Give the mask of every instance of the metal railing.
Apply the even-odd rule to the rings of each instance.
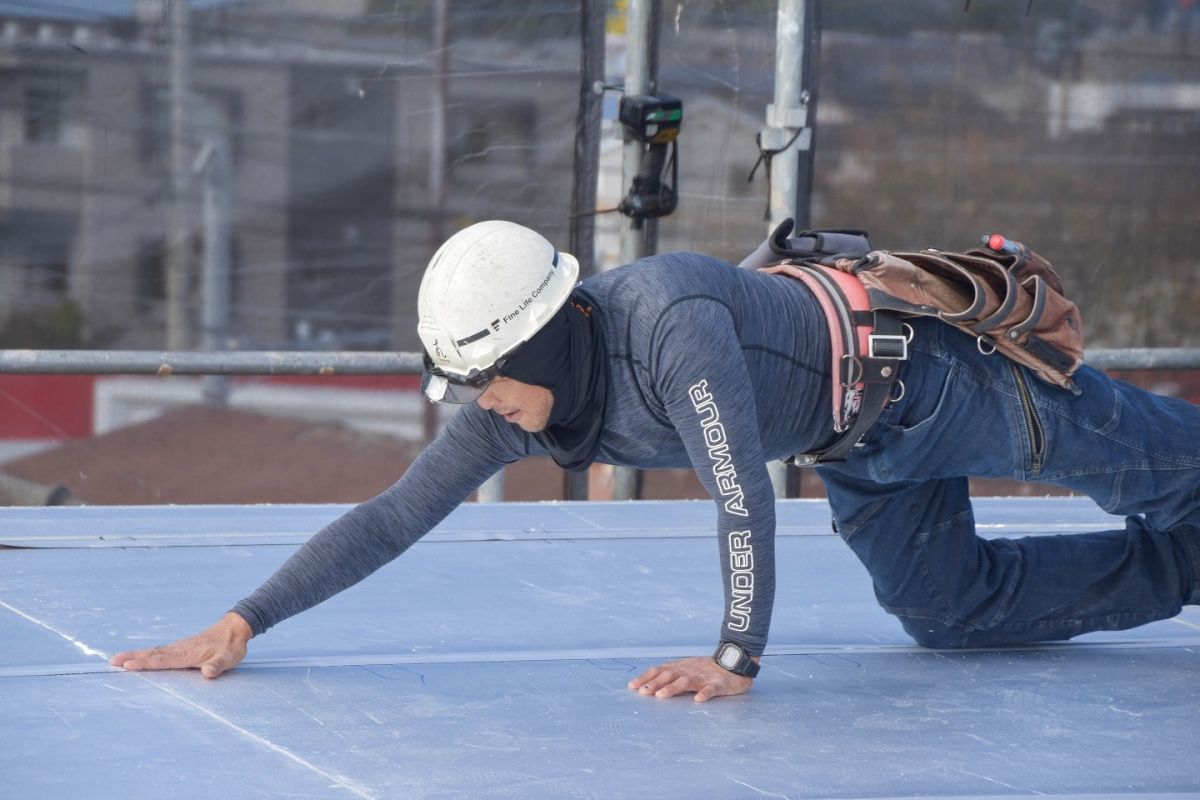
[[[419,374],[422,369],[422,355],[412,352],[282,351],[116,351],[81,350],[0,350],[0,374],[120,374],[185,375],[392,375]],[[1086,350],[1085,362],[1102,370],[1180,369],[1200,369],[1200,348],[1151,348],[1107,349]]]
[[[1162,369],[1175,370],[1200,369],[1200,348],[1144,348],[1110,349],[1099,348],[1085,350],[1085,362],[1092,367],[1106,371],[1123,370]]]
[[[0,374],[142,374],[161,375],[392,375],[419,374],[422,369],[422,356],[418,353],[319,351],[107,351],[79,350],[0,350]]]
[[[111,351],[86,350],[0,350],[0,374],[138,374],[163,376],[266,375],[418,375],[422,369],[422,354],[409,352],[229,351]],[[1130,349],[1093,349],[1085,352],[1085,362],[1096,368],[1106,370],[1131,370],[1154,369],[1175,370],[1200,369],[1200,348],[1134,348]],[[479,488],[478,497],[482,503],[503,500],[503,475],[503,470]]]

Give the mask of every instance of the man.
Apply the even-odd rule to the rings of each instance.
[[[482,222],[455,235],[434,255],[420,287],[418,329],[426,351],[425,393],[435,401],[466,404],[395,486],[330,524],[296,552],[266,583],[208,630],[165,647],[119,654],[111,662],[132,670],[197,667],[210,679],[241,662],[254,635],[354,584],[412,546],[498,468],[523,457],[547,453],[567,469],[583,469],[595,461],[641,468],[692,466],[716,503],[726,608],[716,653],[655,666],[630,682],[630,688],[662,698],[692,692],[697,702],[749,690],[767,639],[774,588],[774,497],[765,462],[825,448],[839,439],[831,414],[831,332],[818,300],[804,283],[784,275],[739,269],[696,253],[654,256],[576,284],[578,264],[537,234],[510,222]],[[1045,384],[936,319],[919,319],[896,361],[903,387],[843,460],[819,465],[838,531],[871,573],[879,601],[920,645],[953,648],[1065,639],[1088,631],[1126,628],[1173,616],[1200,597],[1200,408],[1154,396],[1083,366],[1075,376],[1080,395]],[[1106,511],[1127,516],[1126,529],[1070,536],[985,540],[976,537],[967,488],[967,475],[1006,476],[1056,483],[1092,496]]]

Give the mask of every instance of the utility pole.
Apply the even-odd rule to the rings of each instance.
[[[795,218],[798,231],[810,227],[810,205],[812,186],[812,163],[813,127],[809,116],[815,112],[813,76],[817,57],[816,38],[820,30],[814,17],[816,0],[779,0],[776,37],[774,102],[766,108],[766,126],[760,135],[763,152],[771,153],[768,235],[786,218]],[[787,495],[787,466],[781,462],[770,462],[768,469],[776,497]]]
[[[190,177],[188,106],[190,97],[189,13],[187,0],[167,0],[169,4],[170,52],[169,103],[170,162],[170,206],[166,247],[165,278],[166,310],[166,349],[171,350],[185,349],[187,345],[186,317],[187,285],[190,268],[190,218],[188,204]]]
[[[429,173],[430,199],[432,208],[430,228],[432,250],[436,250],[446,239],[445,213],[446,129],[450,69],[449,48],[449,30],[450,0],[432,0],[432,44],[434,55],[434,72],[431,89],[431,113]],[[504,500],[504,470],[503,467],[477,488],[477,502],[500,502]],[[438,420],[438,408],[433,404],[427,402],[425,413],[426,438],[435,436]]]
[[[444,183],[446,163],[446,112],[448,100],[449,65],[448,34],[450,0],[433,0],[433,20],[432,31],[435,72],[432,83],[431,126],[431,143],[429,164],[430,198],[432,207],[431,226],[431,237],[434,247],[440,247],[445,238],[444,220],[445,204],[445,187]]]
[[[629,0],[627,10],[625,95],[631,96],[651,93],[654,76],[650,70],[658,61],[653,55],[658,45],[654,21],[660,14],[661,0]],[[649,244],[657,238],[653,220],[639,220],[624,216],[621,221],[619,259],[621,264],[627,264],[649,254]],[[630,187],[642,166],[644,144],[626,135],[623,147],[622,187]],[[636,499],[638,495],[638,471],[632,468],[613,467],[613,499],[618,500]]]

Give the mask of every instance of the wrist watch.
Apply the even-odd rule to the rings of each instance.
[[[760,672],[760,667],[746,652],[739,644],[722,640],[713,656],[715,662],[728,671],[743,677],[754,678]]]

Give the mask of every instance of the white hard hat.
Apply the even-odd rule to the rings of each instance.
[[[569,254],[558,252],[540,233],[507,221],[486,221],[471,226],[450,237],[433,256],[423,276],[418,295],[418,332],[426,352],[425,392],[433,401],[469,402],[481,393],[495,373],[497,362],[528,340],[565,304],[578,279],[579,263]],[[455,383],[469,391],[455,393]]]

